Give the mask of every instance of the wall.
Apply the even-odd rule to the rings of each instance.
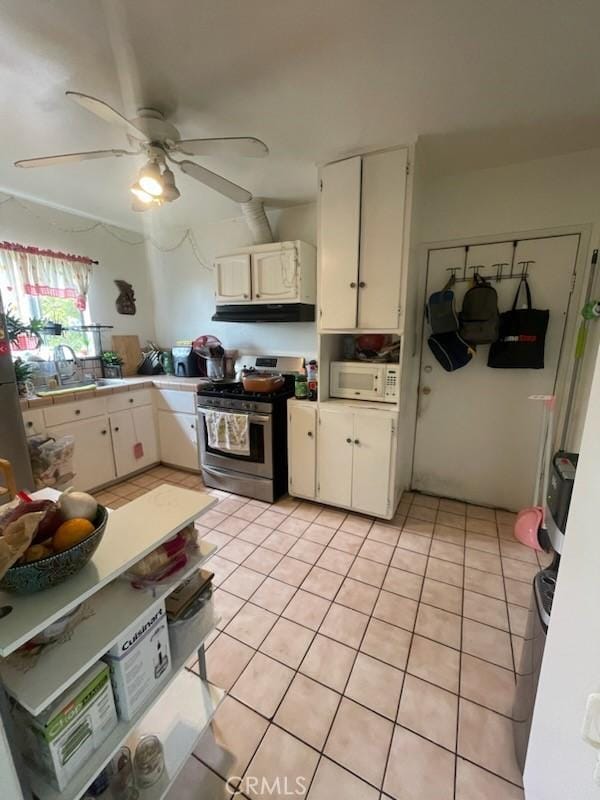
[[[92,322],[114,325],[113,333],[126,334],[138,334],[142,343],[155,336],[153,295],[150,284],[145,244],[132,246],[124,243],[101,227],[88,232],[72,233],[65,230],[89,228],[95,221],[30,201],[10,200],[0,205],[1,239],[9,241],[84,255],[101,262],[93,268],[88,300]],[[137,313],[133,316],[120,315],[116,312],[115,303],[118,291],[114,283],[115,278],[127,280],[134,286],[137,303]],[[138,243],[141,238],[139,233],[125,231],[111,226],[110,230],[122,238]],[[105,349],[110,347],[110,336],[104,336],[103,342]]]
[[[591,693],[600,691],[600,639],[597,634],[600,603],[600,581],[597,574],[600,561],[600,537],[598,533],[598,496],[600,488],[600,356],[596,365],[566,536],[538,691],[525,773],[526,800],[597,800],[600,790],[591,780],[597,754],[581,738],[580,734],[587,697]]]
[[[193,232],[205,266],[198,264],[188,244],[171,253],[150,252],[157,313],[156,325],[157,338],[161,346],[170,346],[180,339],[193,339],[200,335],[209,333],[218,337],[226,347],[248,352],[273,352],[308,356],[316,353],[316,329],[314,323],[250,324],[212,323],[211,317],[215,310],[212,262],[215,256],[252,243],[249,230],[244,220],[240,218],[196,225]],[[316,245],[316,205],[308,204],[268,213],[276,241],[300,239]],[[156,238],[166,243],[167,232],[156,232]],[[172,231],[171,239],[177,242],[177,231]]]
[[[594,225],[590,247],[597,247],[600,218],[600,197],[594,177],[600,173],[600,148],[566,155],[496,168],[426,179],[423,191],[423,202],[419,210],[420,241],[428,243],[571,226]],[[600,322],[591,325],[578,391],[579,401],[572,416],[569,446],[577,448],[579,444],[597,349],[600,342]],[[590,253],[583,253],[583,265],[587,271]],[[597,275],[595,295],[600,296],[600,275]]]

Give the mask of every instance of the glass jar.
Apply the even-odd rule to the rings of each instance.
[[[295,378],[295,399],[308,399],[308,389],[307,378],[305,374],[298,374]]]

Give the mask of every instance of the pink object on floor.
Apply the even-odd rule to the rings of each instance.
[[[515,523],[514,530],[514,534],[518,541],[527,546],[535,550],[541,551],[543,549],[540,545],[538,535],[539,529],[543,523],[543,510],[539,505],[521,510],[518,514]]]

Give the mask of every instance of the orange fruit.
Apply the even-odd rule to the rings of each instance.
[[[60,552],[79,543],[90,535],[95,529],[93,523],[84,518],[73,518],[62,523],[55,532],[52,541],[52,545],[55,551]]]

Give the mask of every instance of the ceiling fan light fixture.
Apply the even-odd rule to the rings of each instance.
[[[139,202],[144,204],[147,206],[154,200],[153,196],[142,188],[139,182],[135,182],[135,183],[131,185],[130,190],[131,192]]]
[[[153,197],[157,197],[163,194],[163,181],[158,163],[154,161],[149,161],[140,171],[138,179],[139,184],[142,190]]]
[[[172,202],[180,197],[180,193],[175,184],[175,176],[169,167],[165,166],[162,176],[163,190],[161,197],[163,199],[167,202]]]

